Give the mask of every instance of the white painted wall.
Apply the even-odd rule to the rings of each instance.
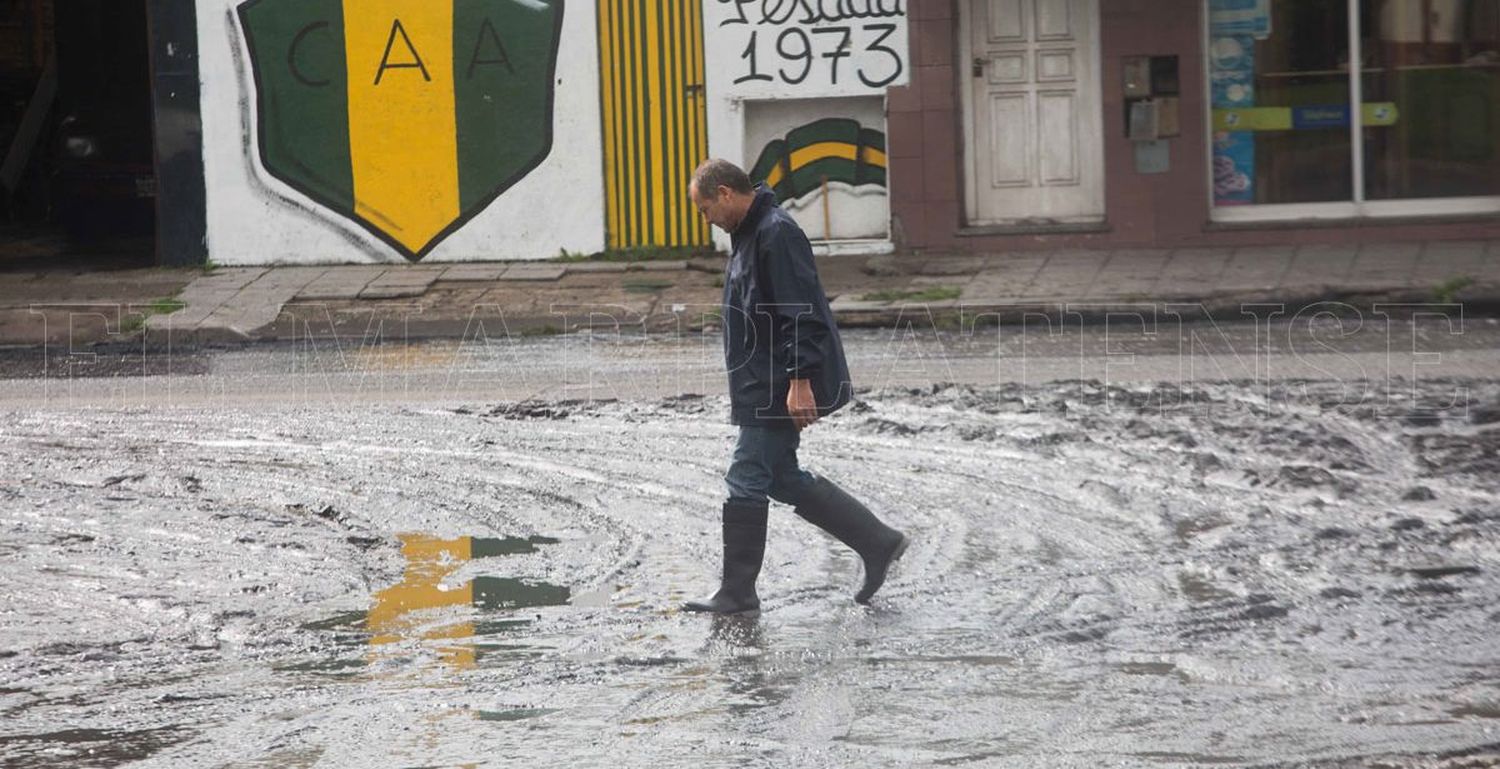
[[[764,144],[753,144],[747,135],[746,103],[751,100],[804,99],[807,121],[826,116],[844,116],[846,96],[884,96],[887,87],[908,84],[911,72],[906,0],[808,0],[799,3],[782,0],[705,0],[703,7],[709,148],[710,154],[749,167]],[[844,42],[843,29],[849,29],[847,57],[824,58]],[[867,14],[864,18],[837,18],[840,6]],[[889,221],[887,197],[878,195],[878,204],[886,210],[875,215]],[[728,249],[728,236],[715,229],[717,246]],[[802,56],[804,39],[811,44],[811,61]],[[883,116],[880,123],[870,126],[885,132]],[[823,228],[819,209],[817,229]],[[837,82],[832,65],[838,63]]]
[[[405,258],[352,221],[326,209],[272,177],[261,167],[257,146],[254,89],[248,52],[235,10],[239,0],[198,0],[204,158],[207,193],[207,235],[209,259],[224,265],[356,263],[405,263]],[[554,257],[561,251],[592,253],[604,249],[604,207],[596,18],[592,2],[567,2],[557,65],[553,148],[544,162],[426,256],[424,262],[535,259]]]

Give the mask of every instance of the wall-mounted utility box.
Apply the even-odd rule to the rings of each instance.
[[[1133,141],[1154,141],[1159,139],[1180,136],[1179,97],[1180,93],[1179,58],[1174,56],[1132,56],[1124,58],[1122,69],[1122,88],[1125,99],[1125,128],[1127,137]]]

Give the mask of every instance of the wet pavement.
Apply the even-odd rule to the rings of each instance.
[[[1335,328],[1315,350],[1268,341],[1257,355],[1235,342],[1261,338],[1252,327],[1203,338],[1200,372],[1164,337],[1042,334],[1026,357],[972,340],[850,333],[845,339],[860,387],[855,403],[805,432],[801,457],[913,536],[913,545],[871,608],[856,606],[857,559],[774,504],[757,620],[716,620],[675,610],[713,589],[719,561],[718,507],[733,439],[712,340],[530,339],[504,345],[254,349],[192,355],[190,367],[38,378],[12,360],[0,397],[0,758],[11,767],[614,766],[1500,766],[1500,381],[1495,333],[1480,326],[1457,338],[1422,329],[1414,349]]]

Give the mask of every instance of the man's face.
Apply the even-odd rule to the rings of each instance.
[[[698,189],[696,182],[691,182],[690,187],[690,196],[695,206],[708,223],[718,227],[727,233],[732,232],[736,224],[734,207],[731,203],[732,197],[726,187],[721,187],[715,190],[703,191]]]

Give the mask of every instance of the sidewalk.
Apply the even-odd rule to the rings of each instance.
[[[145,341],[149,344],[181,346],[287,340],[335,335],[359,338],[464,338],[481,332],[487,335],[567,332],[587,327],[647,331],[695,330],[714,323],[721,295],[722,256],[679,261],[613,262],[522,262],[373,266],[268,267],[6,275],[0,290],[0,346]],[[952,327],[982,316],[1008,323],[1035,314],[1099,318],[1106,312],[1152,305],[1188,317],[1244,318],[1242,304],[1283,304],[1289,312],[1323,301],[1339,301],[1364,310],[1383,302],[1459,302],[1471,313],[1500,311],[1500,241],[1435,242],[1398,244],[1212,249],[1024,252],[978,256],[899,255],[818,257],[820,275],[841,327],[889,326],[905,318]]]

